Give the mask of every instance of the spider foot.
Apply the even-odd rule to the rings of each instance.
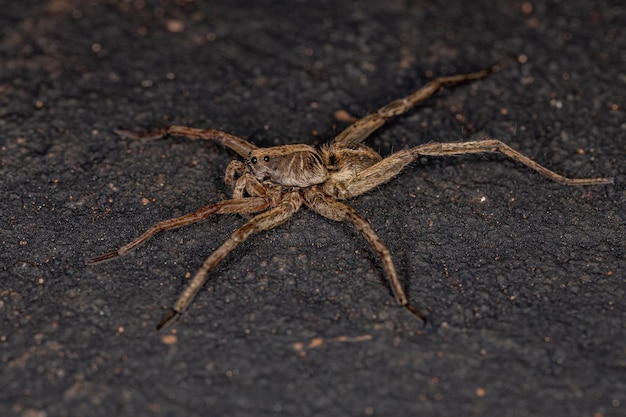
[[[117,128],[119,129],[114,129],[114,133],[124,138],[136,140],[154,140],[159,139],[167,135],[167,131],[163,129],[145,133],[140,133],[129,130],[123,129]]]
[[[119,251],[113,251],[115,252],[110,252],[106,254],[89,259],[86,262],[87,265],[93,265],[99,263],[104,262],[119,256],[120,255]]]
[[[413,314],[418,320],[422,322],[423,325],[426,325],[427,321],[427,319],[425,315],[414,307],[407,303],[404,306],[407,310]]]
[[[169,313],[157,324],[156,328],[159,330],[166,326],[172,322],[178,317],[179,313],[179,312],[173,309],[171,309]]]
[[[512,63],[516,61],[516,57],[513,55],[507,55],[489,68],[489,70],[488,70],[490,74],[499,72],[500,71],[505,67]]]

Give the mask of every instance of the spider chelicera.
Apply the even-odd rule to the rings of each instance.
[[[117,250],[88,260],[87,264],[96,264],[122,255],[136,248],[158,232],[195,223],[214,214],[237,213],[245,215],[257,214],[233,232],[227,240],[207,258],[172,308],[156,327],[161,328],[186,309],[205,282],[210,271],[239,245],[255,233],[274,228],[285,222],[304,205],[318,214],[333,220],[351,223],[362,235],[381,259],[392,290],[397,302],[425,324],[426,318],[422,312],[411,305],[397,275],[390,252],[367,221],[343,201],[363,194],[395,177],[403,168],[420,157],[484,153],[501,153],[556,182],[567,185],[595,185],[613,183],[613,178],[571,179],[549,170],[497,139],[444,143],[430,143],[399,151],[385,158],[381,157],[378,152],[362,143],[366,138],[392,118],[404,113],[433,95],[440,88],[483,78],[499,69],[499,64],[488,69],[472,73],[441,77],[434,79],[412,94],[394,101],[353,123],[330,142],[318,149],[305,144],[297,144],[260,148],[238,137],[219,130],[173,126],[145,134],[139,134],[125,130],[116,130],[119,135],[130,138],[157,138],[169,135],[216,141],[237,153],[243,160],[232,161],[225,171],[225,183],[233,189],[232,198],[208,205],[190,214],[156,223],[140,236]]]

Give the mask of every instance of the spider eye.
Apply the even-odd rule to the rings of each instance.
[[[252,164],[256,164],[257,162],[257,157],[255,156],[256,157],[252,157],[251,160],[250,160]]]
[[[270,160],[269,156],[264,156],[263,160],[266,162],[269,162],[269,158]]]

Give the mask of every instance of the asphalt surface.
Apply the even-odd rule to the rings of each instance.
[[[0,14],[0,339],[0,416],[360,416],[626,416],[625,198],[626,158],[626,8],[621,1],[500,2],[406,1],[239,2],[58,0],[3,2]],[[263,146],[293,143],[322,144],[347,125],[346,116],[359,117],[420,87],[434,76],[481,70],[508,55],[515,61],[486,80],[444,91],[367,140],[384,155],[425,142],[498,138],[554,170],[573,177],[615,177],[611,186],[567,187],[549,181],[502,157],[493,155],[421,159],[391,182],[350,202],[372,225],[389,247],[412,302],[427,312],[430,322],[425,328],[394,302],[379,259],[353,229],[302,210],[288,224],[251,238],[220,264],[187,312],[170,328],[157,332],[154,328],[205,258],[246,219],[231,214],[156,236],[136,252],[98,266],[85,266],[85,260],[123,245],[157,221],[181,215],[228,197],[222,173],[235,154],[214,144],[171,138],[148,142],[125,140],[112,133],[117,127],[144,130],[175,124],[222,129]]]

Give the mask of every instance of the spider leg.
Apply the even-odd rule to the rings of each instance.
[[[425,144],[411,149],[411,153],[413,153],[416,158],[420,156],[436,156],[457,155],[479,153],[500,153],[505,155],[517,162],[526,166],[553,181],[566,185],[600,185],[613,183],[613,178],[569,178],[559,174],[539,164],[527,156],[515,150],[501,141],[496,139],[485,139],[485,140],[462,142],[438,143]]]
[[[336,201],[317,188],[310,188],[304,195],[306,206],[323,216],[336,221],[342,221],[351,223],[363,236],[383,262],[383,266],[390,283],[392,291],[398,303],[407,309],[421,321],[426,324],[426,316],[421,312],[410,304],[401,284],[396,272],[389,249],[387,247],[372,228],[366,219],[361,216],[349,205]]]
[[[548,169],[521,153],[513,149],[499,140],[493,139],[475,141],[425,144],[406,150],[400,151],[386,158],[374,165],[362,171],[340,188],[337,193],[339,198],[350,198],[364,193],[382,184],[397,175],[404,166],[422,156],[442,156],[481,153],[500,153],[528,167],[553,181],[566,185],[600,185],[613,183],[613,178],[568,178]]]
[[[410,95],[393,101],[377,110],[376,112],[368,115],[358,120],[339,134],[333,141],[334,144],[349,147],[351,147],[363,141],[376,130],[382,126],[390,119],[406,112],[418,104],[429,98],[442,87],[449,86],[453,86],[464,82],[478,80],[484,78],[493,73],[499,71],[505,61],[502,61],[488,69],[472,73],[438,77],[431,81]]]
[[[241,199],[225,200],[218,203],[206,206],[190,214],[181,217],[165,220],[157,223],[152,226],[140,236],[117,250],[103,255],[92,258],[86,261],[87,264],[91,265],[106,261],[115,258],[135,249],[155,234],[161,231],[172,229],[191,224],[204,219],[214,214],[237,213],[253,213],[265,210],[271,206],[271,199],[260,197],[251,197]]]
[[[174,125],[169,127],[142,134],[127,130],[121,129],[116,129],[115,133],[123,137],[134,139],[141,139],[152,140],[161,138],[168,135],[172,135],[185,137],[193,139],[198,139],[213,140],[231,149],[244,158],[248,156],[250,152],[257,147],[245,140],[231,134],[215,129],[200,129]]]
[[[290,218],[301,207],[302,199],[298,192],[290,192],[284,196],[282,201],[279,205],[268,211],[260,214],[256,216],[244,225],[231,234],[227,240],[206,259],[191,281],[181,294],[171,311],[156,327],[160,329],[172,320],[188,307],[194,297],[204,284],[210,271],[239,245],[249,238],[252,235],[262,231],[272,229],[282,224]]]

